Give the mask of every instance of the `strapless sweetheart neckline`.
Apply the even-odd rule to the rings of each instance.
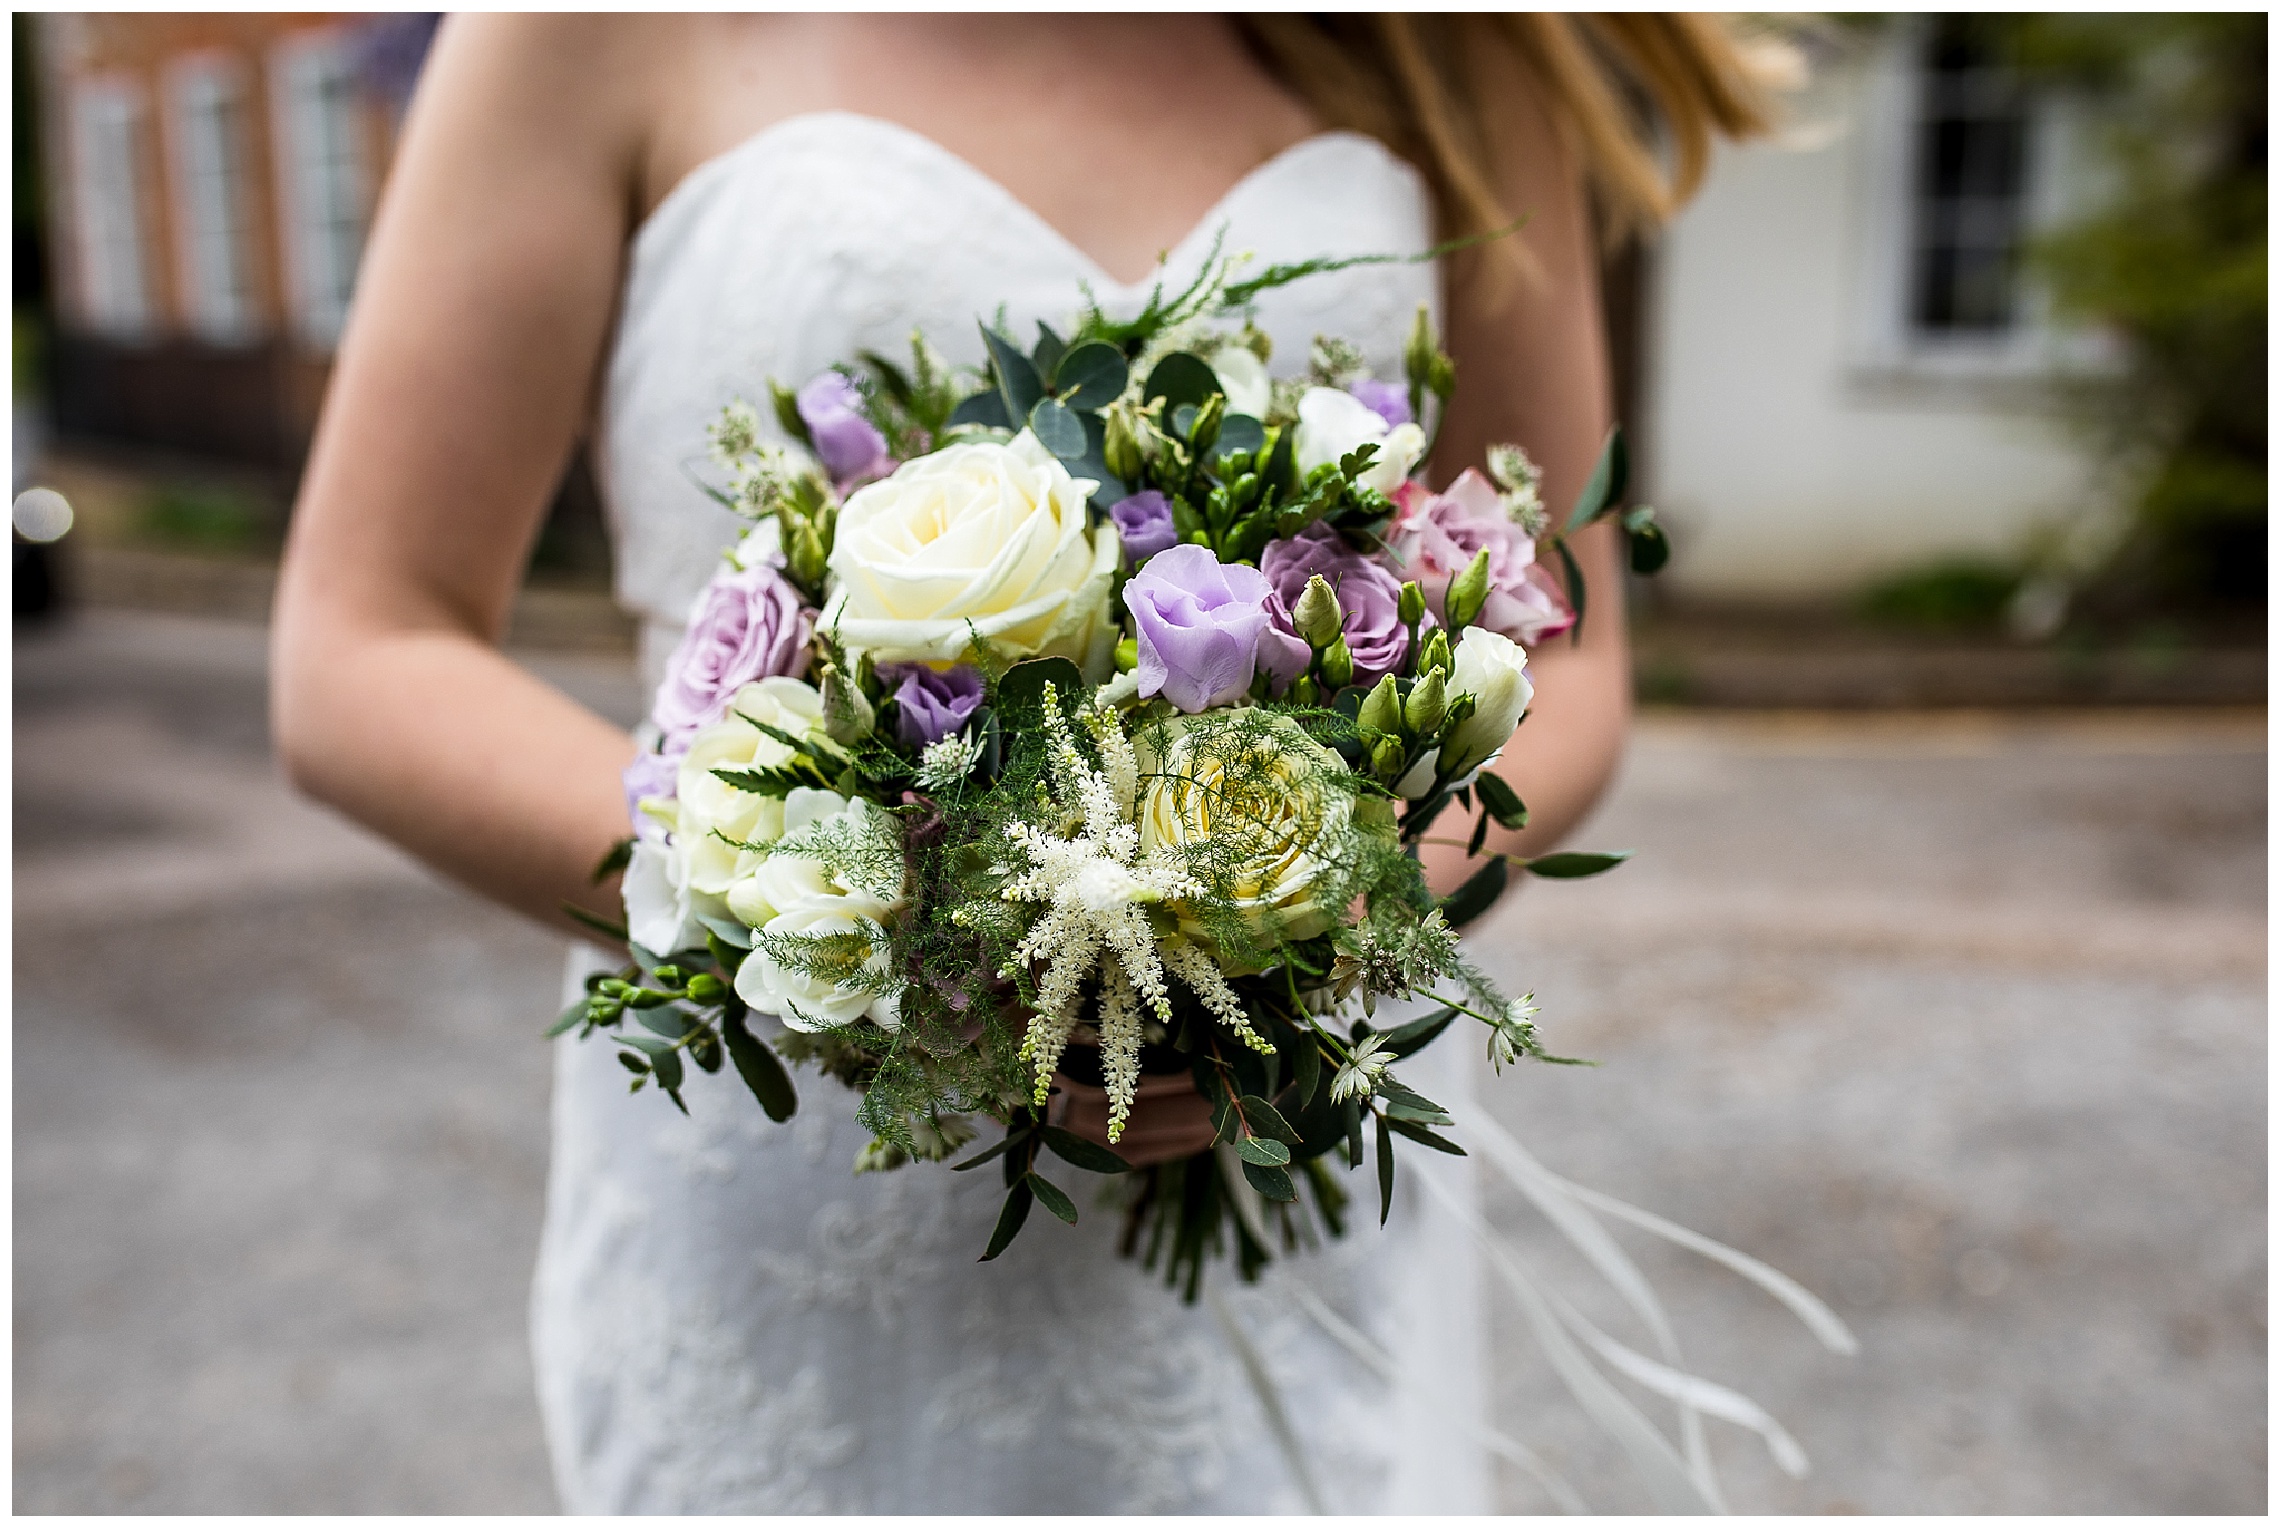
[[[1356,152],[1409,170],[1409,166],[1376,139],[1346,130],[1325,130],[1308,135],[1260,161],[1230,185],[1179,239],[1164,250],[1156,266],[1136,280],[1124,281],[996,177],[926,133],[892,120],[840,108],[794,114],[770,124],[699,162],[673,184],[636,229],[635,245],[679,202],[701,193],[709,185],[803,134],[836,131],[883,136],[942,164],[1001,205],[1002,209],[1081,264],[1090,283],[1114,298],[1138,298],[1167,271],[1187,268],[1187,258],[1231,222],[1233,212],[1264,183],[1310,157],[1323,152]]]

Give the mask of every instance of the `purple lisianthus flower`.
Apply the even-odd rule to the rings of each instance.
[[[677,772],[684,753],[643,750],[624,769],[622,779],[629,816],[636,836],[646,841],[661,841],[665,835],[664,826],[639,809],[644,798],[677,797]]]
[[[1406,389],[1397,385],[1372,379],[1363,379],[1353,383],[1348,389],[1351,395],[1383,419],[1389,429],[1414,422],[1408,402]]]
[[[798,676],[806,669],[813,617],[772,559],[744,569],[723,568],[710,582],[669,664],[652,712],[668,752],[682,753],[695,733],[724,715],[730,697],[745,684],[767,676]]]
[[[1399,617],[1400,580],[1377,561],[1351,548],[1334,529],[1318,521],[1289,540],[1270,542],[1260,556],[1260,569],[1280,598],[1279,626],[1289,631],[1288,609],[1294,607],[1312,575],[1321,575],[1337,596],[1342,614],[1342,632],[1353,660],[1355,682],[1368,685],[1402,668],[1407,658],[1408,634]]]
[[[894,695],[898,707],[897,736],[906,747],[920,747],[959,732],[980,706],[984,692],[981,676],[975,668],[962,664],[941,672],[922,664],[881,666],[881,679],[901,678]]]
[[[897,464],[887,454],[884,436],[861,412],[862,396],[847,378],[836,372],[824,372],[805,384],[796,395],[796,410],[809,431],[817,457],[836,484],[842,488],[889,475]]]
[[[1276,626],[1268,605],[1275,593],[1260,570],[1241,564],[1221,564],[1208,548],[1184,543],[1157,554],[1125,586],[1122,598],[1136,621],[1139,694],[1144,697],[1162,694],[1184,713],[1194,714],[1232,702],[1245,694],[1260,671],[1285,684],[1304,670],[1312,656],[1305,643]]]
[[[1177,543],[1179,539],[1170,502],[1161,491],[1148,490],[1128,496],[1110,508],[1109,514],[1118,531],[1125,553],[1135,567]]]

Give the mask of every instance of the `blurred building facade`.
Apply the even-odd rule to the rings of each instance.
[[[2098,462],[2068,427],[2053,384],[2100,361],[2095,340],[2054,328],[2021,254],[2030,238],[2094,194],[2083,127],[2063,101],[2027,91],[1938,16],[1850,27],[1816,50],[1811,80],[1778,140],[1722,154],[1701,196],[1649,252],[1618,255],[1606,274],[1621,403],[1645,486],[1682,544],[1668,581],[1682,595],[1747,599],[1826,599],[1879,574],[1959,553],[2011,558],[2037,533],[2080,522],[2101,491]],[[53,327],[47,368],[54,425],[62,436],[127,441],[293,469],[305,449],[378,189],[435,20],[432,16],[44,14],[34,24]],[[568,517],[599,543],[591,507]],[[567,491],[591,498],[575,468]]]
[[[52,328],[47,365],[50,407],[60,434],[128,441],[286,468],[296,464],[312,428],[329,357],[343,322],[374,200],[433,20],[427,16],[46,14],[34,26]]]
[[[1832,33],[1816,48],[1811,80],[1774,141],[1722,153],[1700,196],[1655,246],[1647,290],[1640,427],[1645,485],[1682,546],[1669,580],[1682,593],[1754,599],[1828,595],[1910,566],[1963,555],[2009,560],[2037,538],[2090,532],[2111,510],[2096,453],[2068,423],[2064,384],[2112,364],[2101,338],[2055,326],[2025,253],[2033,237],[2078,214],[2099,189],[2081,106],[2026,87],[1949,18],[1910,15]]]

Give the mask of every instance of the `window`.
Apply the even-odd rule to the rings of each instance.
[[[345,316],[365,231],[366,179],[362,106],[354,60],[341,38],[330,33],[296,38],[280,46],[273,61],[272,100],[282,239],[294,327],[305,343],[327,350],[337,341]]]
[[[193,332],[215,344],[243,344],[255,337],[256,317],[250,278],[244,154],[244,96],[241,73],[227,58],[205,57],[181,61],[168,72],[167,91],[176,215],[176,245],[186,317]]]
[[[145,112],[140,91],[128,80],[87,79],[74,86],[71,100],[70,171],[81,319],[96,332],[130,342],[149,338],[154,309],[145,257],[140,138]]]
[[[1921,79],[1922,102],[1916,132],[1908,299],[1910,326],[1928,335],[1993,336],[2009,330],[2017,319],[2019,262],[2026,207],[2029,121],[2019,81],[1976,38],[1971,17],[1943,17],[1925,41]]]

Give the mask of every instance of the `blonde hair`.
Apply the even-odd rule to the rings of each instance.
[[[1771,39],[1742,39],[1720,18],[1698,14],[1347,14],[1266,14],[1238,17],[1238,26],[1267,67],[1330,125],[1373,135],[1421,169],[1433,187],[1446,234],[1465,235],[1501,227],[1512,217],[1496,191],[1496,147],[1481,100],[1494,81],[1482,71],[1489,53],[1501,51],[1542,89],[1547,114],[1583,168],[1609,241],[1650,229],[1667,219],[1697,188],[1708,166],[1714,134],[1738,140],[1768,131],[1773,121],[1766,90],[1780,66]],[[1667,138],[1671,165],[1666,173],[1656,139],[1657,127]]]

